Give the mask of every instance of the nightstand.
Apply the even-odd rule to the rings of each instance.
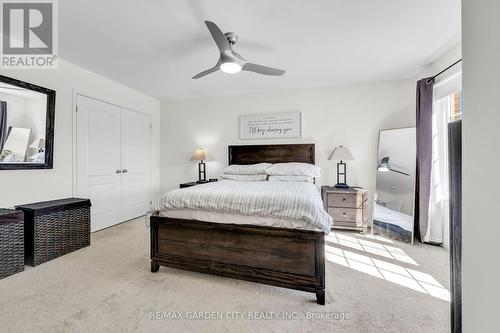
[[[362,231],[366,235],[368,224],[368,207],[367,202],[368,194],[367,190],[359,187],[343,188],[339,188],[328,186],[322,186],[321,191],[323,200],[324,208],[331,217],[333,221],[332,228]]]
[[[188,182],[179,184],[179,188],[185,188],[198,185],[205,184],[205,183],[197,183],[196,181],[192,182]],[[212,179],[207,182],[206,183],[212,182],[214,182],[218,180],[216,179]]]

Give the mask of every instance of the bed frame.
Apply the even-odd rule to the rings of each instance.
[[[157,272],[160,266],[164,266],[222,276],[315,293],[317,301],[320,305],[325,305],[325,281],[324,236],[323,232],[294,229],[220,223],[212,223],[194,220],[168,218],[155,214],[150,218],[151,254],[151,272]],[[296,162],[315,163],[315,144],[288,144],[286,145],[249,145],[229,146],[229,164],[250,164],[264,162],[276,163],[281,162]]]

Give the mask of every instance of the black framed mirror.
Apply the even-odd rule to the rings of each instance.
[[[54,124],[56,91],[15,79],[0,75],[0,170],[39,169],[53,169]]]

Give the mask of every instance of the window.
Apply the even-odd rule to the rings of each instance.
[[[462,91],[452,94],[453,104],[448,118],[448,122],[452,122],[457,121],[462,119],[462,112],[463,114],[462,107]]]

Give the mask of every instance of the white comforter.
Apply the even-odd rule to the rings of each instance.
[[[374,219],[378,221],[396,225],[407,231],[413,231],[414,220],[412,216],[396,211],[380,205],[376,204],[374,208]]]
[[[228,180],[221,181],[170,191],[163,196],[158,203],[151,208],[151,212],[168,210],[185,209],[222,212],[245,215],[270,216],[281,218],[304,221],[303,229],[324,231],[326,234],[330,231],[332,220],[324,209],[320,194],[317,188],[314,184],[306,182],[271,182],[267,181],[247,182]]]

